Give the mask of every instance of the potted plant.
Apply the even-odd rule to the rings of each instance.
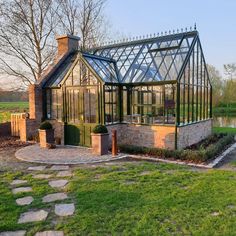
[[[41,124],[39,128],[39,133],[40,147],[46,148],[49,146],[46,144],[50,144],[54,143],[54,130],[50,122],[46,121],[42,123]]]
[[[91,137],[92,135],[92,150],[93,154],[100,155],[104,155],[108,153],[109,139],[109,134],[107,129],[106,126],[102,125],[97,125],[93,128],[92,132]]]

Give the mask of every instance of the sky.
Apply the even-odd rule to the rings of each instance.
[[[133,36],[148,35],[164,31],[175,30],[192,26],[196,23],[203,49],[205,57],[207,63],[213,65],[224,75],[223,64],[236,62],[236,0],[108,0],[106,7],[106,14],[110,22],[112,30],[117,35]]]

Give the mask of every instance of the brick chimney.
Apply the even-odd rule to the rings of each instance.
[[[58,45],[58,52],[57,56],[60,57],[69,52],[72,52],[78,50],[78,48],[80,37],[75,36],[71,35],[64,35],[60,36],[57,36],[56,38]]]

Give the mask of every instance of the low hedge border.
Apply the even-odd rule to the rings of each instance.
[[[167,159],[175,159],[184,161],[188,161],[196,163],[201,163],[206,162],[212,159],[213,159],[224,150],[228,145],[233,143],[234,141],[234,135],[228,134],[224,134],[218,141],[204,148],[200,146],[198,150],[185,149],[183,150],[172,150],[157,148],[153,148],[143,147],[128,145],[119,145],[119,147],[120,151],[125,153],[137,155],[139,154],[144,155],[149,155],[153,157],[157,157]]]

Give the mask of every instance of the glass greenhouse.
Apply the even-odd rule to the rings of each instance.
[[[194,31],[180,33],[113,44],[94,48],[86,52],[77,51],[70,54],[64,62],[43,86],[45,93],[45,107],[44,112],[47,119],[57,120],[65,124],[65,144],[90,146],[91,142],[90,134],[92,127],[99,123],[111,126],[121,124],[144,126],[175,127],[175,134],[177,128],[208,120],[212,117],[212,89],[198,33],[195,29]]]

